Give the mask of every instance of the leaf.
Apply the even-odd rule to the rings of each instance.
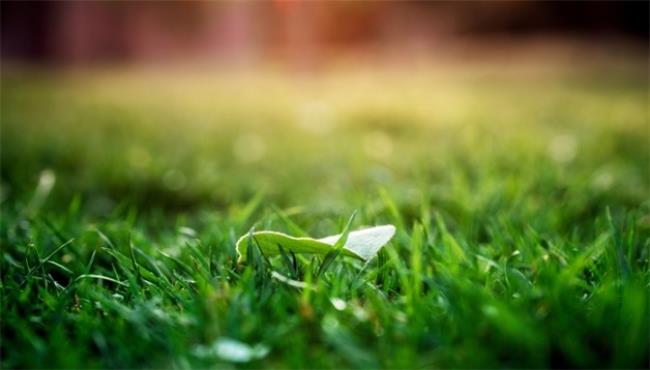
[[[326,271],[329,266],[341,253],[346,242],[348,238],[350,228],[354,219],[356,212],[355,211],[349,219],[342,233],[340,234],[335,243],[332,250],[329,251],[325,256],[316,274],[316,277],[320,277],[322,273]]]
[[[334,235],[319,239],[307,237],[295,237],[276,231],[255,231],[242,236],[236,243],[236,248],[239,263],[246,262],[248,246],[252,241],[248,238],[250,234],[263,253],[269,257],[280,255],[279,244],[284,250],[296,253],[325,255],[334,250],[337,242],[343,234]],[[343,255],[354,257],[367,261],[374,257],[377,253],[395,234],[395,227],[391,225],[383,225],[355,231],[349,233],[341,251]]]
[[[385,244],[394,236],[396,230],[394,225],[381,225],[383,226],[378,226],[350,232],[343,248],[344,250],[344,254],[349,255],[345,252],[350,252],[353,256],[358,257],[363,260],[367,261],[374,257]],[[332,245],[337,241],[340,235],[333,235],[318,240],[321,242]]]

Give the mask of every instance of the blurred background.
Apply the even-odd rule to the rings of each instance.
[[[205,1],[133,2],[4,2],[2,6],[2,60],[16,60],[66,66],[115,63],[169,63],[183,61],[215,62],[231,65],[278,61],[304,66],[320,65],[342,55],[403,60],[416,56],[443,57],[449,53],[469,57],[528,49],[548,42],[591,43],[602,51],[611,50],[611,46],[637,48],[644,54],[648,39],[648,4],[644,2],[520,2],[356,2],[294,1],[276,0],[265,2],[209,2]]]
[[[644,196],[647,173],[648,2],[317,2],[276,0],[265,2],[178,2],[2,2],[2,196],[27,205],[44,172],[58,179],[51,202],[67,203],[77,194],[94,213],[105,214],[121,203],[176,210],[229,205],[247,199],[262,189],[278,204],[323,204],[332,207],[364,201],[368,188],[392,187],[408,202],[415,193],[468,185],[493,176],[511,176],[531,182],[514,189],[528,195],[539,180],[539,163],[548,164],[548,186],[555,189],[568,173],[586,175],[567,178],[588,182],[597,193],[622,184],[616,200],[637,205]],[[602,206],[584,198],[583,211],[589,214]],[[522,170],[534,162],[535,171]]]

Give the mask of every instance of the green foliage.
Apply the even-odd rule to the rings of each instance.
[[[598,71],[512,77],[451,70],[443,72],[337,72],[291,84],[288,76],[261,72],[252,79],[240,76],[158,77],[157,86],[138,74],[38,75],[3,74],[2,108],[0,258],[1,323],[0,362],[3,368],[197,368],[220,367],[263,368],[606,367],[627,368],[646,367],[649,360],[650,227],[647,77]],[[370,261],[326,255],[303,255],[280,245],[275,256],[262,254],[253,230],[274,230],[296,236],[323,235],[388,223],[398,226],[392,242]],[[236,241],[245,234],[247,264],[237,264]],[[359,210],[351,224],[345,217]]]

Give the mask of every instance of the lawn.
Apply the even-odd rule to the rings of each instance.
[[[3,368],[379,368],[591,367],[643,368],[649,366],[650,167],[647,64],[636,64],[583,66],[416,65],[411,68],[339,66],[316,74],[289,72],[278,67],[225,71],[110,69],[71,72],[5,68],[2,75],[1,120],[1,364]],[[238,265],[234,242],[252,230],[274,230],[297,236],[320,237],[340,233],[354,212],[351,229],[392,223],[396,236],[368,263],[339,254],[334,260],[308,255],[268,257],[252,247],[248,262]]]

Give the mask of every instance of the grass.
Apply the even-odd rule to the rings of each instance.
[[[290,76],[278,70],[225,74],[162,73],[129,71],[61,73],[18,70],[2,73],[1,220],[2,337],[0,359],[3,368],[196,368],[219,367],[264,368],[600,367],[641,368],[649,365],[649,266],[650,228],[647,71],[643,68],[504,70],[448,67],[444,69],[380,70],[336,70],[316,76]],[[320,237],[341,232],[352,212],[357,211],[351,228],[389,223],[398,226],[394,239],[368,264],[341,255],[322,258],[286,254],[268,259],[252,247],[247,265],[236,264],[235,241],[253,228]]]

